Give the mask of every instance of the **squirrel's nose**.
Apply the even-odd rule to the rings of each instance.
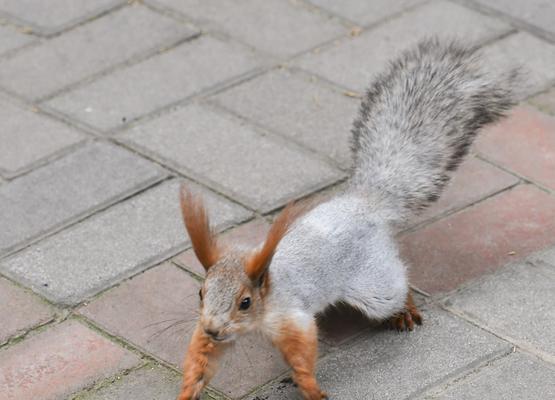
[[[213,338],[217,338],[219,334],[219,332],[218,330],[210,329],[205,328],[204,330],[206,334],[212,337]]]

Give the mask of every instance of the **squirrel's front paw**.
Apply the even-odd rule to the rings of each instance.
[[[200,400],[201,398],[201,389],[192,387],[186,387],[188,388],[183,388],[177,399],[178,400]]]
[[[201,398],[202,397],[198,396],[193,397],[192,395],[184,393],[181,393],[177,399],[178,400],[200,400]]]
[[[201,399],[200,395],[194,397],[186,394],[180,394],[177,400],[201,400]]]
[[[317,388],[315,388],[315,389],[305,394],[304,398],[307,400],[323,400],[328,399],[328,397],[326,393],[322,391]]]

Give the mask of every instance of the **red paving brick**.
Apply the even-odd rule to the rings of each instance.
[[[495,270],[513,259],[522,257],[555,243],[555,196],[550,195],[531,185],[520,185],[512,189],[495,196],[460,212],[435,222],[416,231],[401,236],[400,245],[402,256],[410,266],[411,283],[423,290],[432,294],[451,290],[468,281]]]
[[[166,361],[176,365],[180,365],[190,333],[195,325],[199,301],[198,292],[201,284],[185,272],[170,263],[165,263],[131,279],[125,282],[118,287],[104,294],[94,301],[80,309],[81,313],[111,333],[121,336],[138,346]],[[169,327],[180,320],[189,322],[181,323],[173,327]]]
[[[454,175],[450,185],[446,189],[438,201],[423,214],[410,223],[412,225],[445,213],[462,208],[500,191],[515,184],[519,181],[516,177],[505,172],[500,169],[474,157],[470,157],[463,163]]]
[[[223,244],[238,245],[242,245],[248,248],[255,247],[263,241],[268,231],[270,225],[264,219],[256,219],[256,220],[246,223],[223,234],[220,239]],[[192,249],[189,249],[174,258],[174,261],[181,266],[201,276],[204,276],[204,269],[197,259]]]
[[[69,395],[102,379],[112,376],[118,372],[138,365],[140,361],[138,357],[81,324],[75,321],[68,321],[27,339],[0,352],[0,400],[57,400],[70,397]]]
[[[256,334],[243,337],[237,341],[229,353],[224,356],[218,372],[211,383],[213,387],[233,398],[239,398],[251,391],[255,388],[277,377],[286,371],[287,367],[278,351],[265,339]]]
[[[522,106],[516,108],[508,118],[487,130],[477,141],[477,151],[490,160],[551,189],[555,190],[555,118],[548,116],[529,107]]]
[[[0,345],[3,344],[12,337],[22,334],[34,327],[45,323],[53,318],[54,312],[48,305],[24,290],[14,285],[4,278],[0,278]]]
[[[185,272],[167,262],[126,282],[105,294],[80,310],[82,314],[94,321],[111,333],[116,334],[144,349],[155,356],[180,368],[197,316],[199,283]],[[233,397],[245,394],[254,387],[262,384],[275,377],[286,369],[280,357],[269,345],[259,338],[241,341],[223,362],[221,370],[212,382],[212,386]],[[168,328],[179,319],[189,322]]]

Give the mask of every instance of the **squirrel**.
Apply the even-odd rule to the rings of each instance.
[[[178,400],[199,399],[202,390],[216,371],[218,356],[240,335],[255,330],[268,337],[292,369],[293,378],[305,400],[327,399],[316,380],[317,342],[316,315],[332,304],[345,303],[362,311],[368,318],[387,321],[400,330],[411,330],[423,320],[410,295],[406,267],[399,255],[393,234],[393,226],[413,216],[435,201],[466,154],[476,135],[483,126],[496,122],[515,104],[513,86],[517,71],[491,76],[485,72],[477,51],[454,42],[443,43],[433,38],[419,42],[416,47],[403,53],[371,84],[364,97],[352,130],[352,148],[354,163],[346,190],[309,210],[301,204],[287,206],[273,223],[264,242],[258,248],[246,251],[222,248],[210,226],[202,201],[185,188],[181,189],[181,205],[184,222],[197,257],[206,270],[206,278],[200,291],[200,318],[192,336],[184,364],[183,385]]]

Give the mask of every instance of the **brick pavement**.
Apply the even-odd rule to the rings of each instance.
[[[0,0],[0,371],[0,400],[53,399],[174,399],[179,389],[181,361],[195,316],[197,290],[204,271],[195,260],[178,214],[177,189],[182,180],[203,194],[223,239],[254,244],[264,235],[275,212],[290,200],[337,190],[349,172],[349,128],[365,86],[393,55],[419,38],[431,34],[475,41],[493,69],[519,64],[527,74],[520,106],[503,122],[483,133],[441,200],[422,215],[399,228],[399,244],[411,270],[411,281],[425,315],[425,325],[409,335],[387,332],[348,309],[331,310],[321,317],[321,358],[318,365],[319,380],[332,399],[555,399],[555,164],[555,5],[548,1],[452,0],[288,0],[219,2],[215,0],[64,0],[40,1]],[[276,351],[257,336],[240,340],[205,394],[205,399],[297,399],[286,367]]]

